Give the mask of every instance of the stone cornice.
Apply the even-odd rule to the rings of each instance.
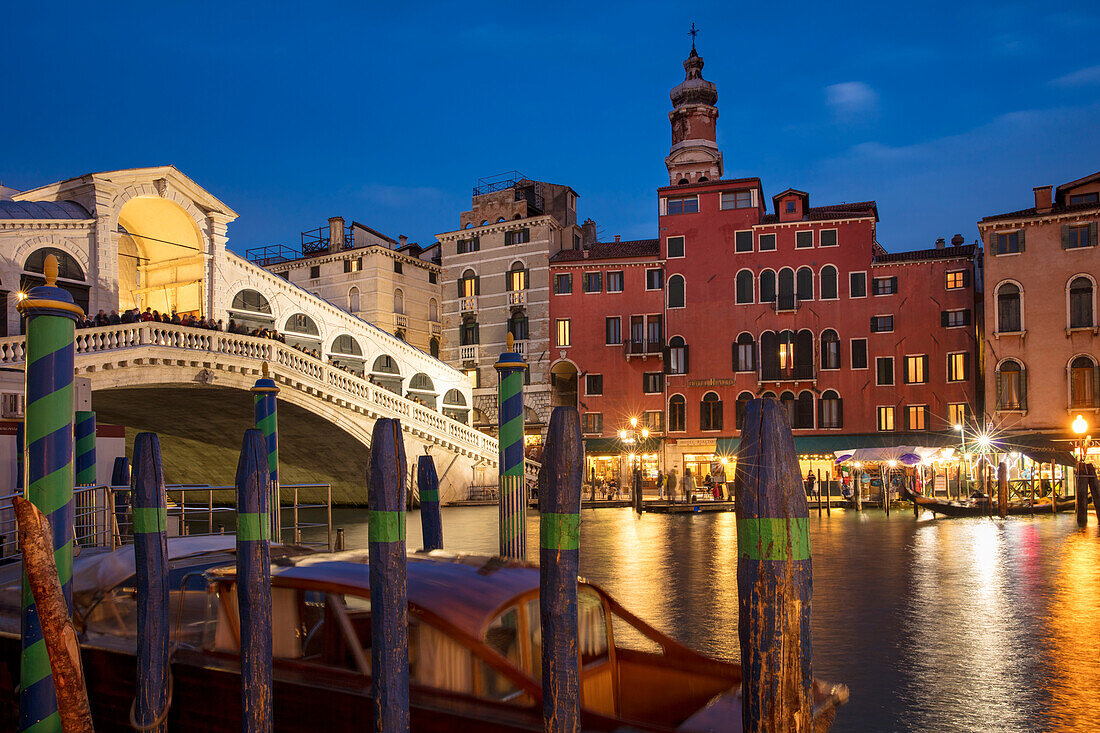
[[[530,217],[523,219],[491,223],[483,226],[457,230],[435,235],[439,241],[448,241],[471,238],[473,236],[479,236],[490,233],[512,231],[530,227],[536,224],[547,224],[553,229],[563,229],[552,215],[546,214],[535,217]]]
[[[369,245],[364,247],[357,247],[336,252],[304,257],[281,263],[270,265],[264,268],[274,272],[284,270],[298,269],[313,265],[355,259],[365,254],[378,255],[387,257],[417,266],[442,274],[442,267],[433,263],[408,255],[396,251],[381,245]]]
[[[0,230],[23,230],[27,229],[40,230],[74,230],[90,228],[96,224],[96,219],[76,220],[47,220],[35,219],[27,220],[5,219],[0,221]]]

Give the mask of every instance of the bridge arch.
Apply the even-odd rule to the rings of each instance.
[[[419,402],[432,409],[435,409],[438,396],[435,386],[430,376],[422,372],[413,375],[409,382],[407,397]]]
[[[206,261],[207,244],[203,231],[205,223],[178,201],[158,195],[154,192],[138,193],[128,196],[117,210],[117,222],[112,233],[117,243],[119,303],[120,309],[136,308],[208,316]]]
[[[370,377],[371,381],[396,394],[401,394],[403,381],[397,360],[387,354],[383,354],[375,358],[371,368]]]
[[[43,275],[44,261],[47,256],[53,255],[57,258],[59,266],[57,285],[69,293],[80,308],[87,313],[89,306],[89,296],[90,290],[87,273],[78,260],[66,250],[55,246],[44,246],[36,249],[28,254],[21,265],[21,274],[19,278],[19,290],[24,293],[37,286],[45,284],[45,279]]]
[[[308,351],[315,351],[319,353],[323,351],[323,335],[317,321],[309,315],[299,311],[288,316],[285,321],[281,330],[287,344]]]

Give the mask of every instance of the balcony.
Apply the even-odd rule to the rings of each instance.
[[[408,329],[408,316],[404,314],[394,313],[394,320],[395,328]]]
[[[526,305],[528,301],[527,292],[526,290],[508,291],[508,302],[509,306],[521,306]]]
[[[459,308],[461,313],[473,313],[477,312],[477,296],[467,296],[461,298],[459,302]]]
[[[790,312],[797,312],[800,305],[800,301],[796,295],[778,295],[772,303],[773,310],[777,313]]]
[[[463,362],[476,362],[478,359],[478,345],[474,344],[475,345],[461,345],[459,348],[459,360]]]
[[[441,323],[432,321],[434,322],[430,322],[430,331],[431,335],[436,337],[440,337],[442,333],[442,328]]]
[[[528,350],[529,340],[513,340],[513,352],[522,357],[526,357]]]
[[[655,357],[659,358],[663,357],[663,344],[655,341],[633,340],[623,341],[624,353],[628,361],[634,358],[640,358],[645,361],[650,357]]]
[[[775,382],[816,382],[816,375],[813,365],[802,364],[787,368],[776,366],[766,366],[761,369],[758,379],[758,383]]]

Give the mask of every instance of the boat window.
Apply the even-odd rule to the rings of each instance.
[[[485,637],[486,644],[518,668],[522,668],[519,638],[519,613],[517,608],[513,607],[501,614],[488,626]],[[498,699],[506,698],[518,691],[512,681],[498,674],[482,662],[481,664],[483,675],[483,696]]]
[[[593,589],[582,586],[578,589],[578,632],[582,667],[607,659],[609,643],[606,618],[601,598]],[[535,680],[541,680],[541,620],[539,599],[535,598],[526,603],[527,625],[527,644],[530,650],[531,666],[528,670]]]
[[[201,648],[207,635],[207,615],[208,593],[200,572],[191,572],[171,567],[168,578],[169,586],[169,598],[170,640],[174,643],[194,648]],[[136,578],[133,576],[100,596],[90,599],[78,592],[74,601],[77,611],[83,618],[83,635],[100,634],[126,638],[137,638],[137,601]]]

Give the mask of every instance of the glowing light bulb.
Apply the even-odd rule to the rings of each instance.
[[[1088,424],[1082,415],[1078,414],[1072,424],[1072,429],[1075,434],[1082,435],[1088,430]]]

